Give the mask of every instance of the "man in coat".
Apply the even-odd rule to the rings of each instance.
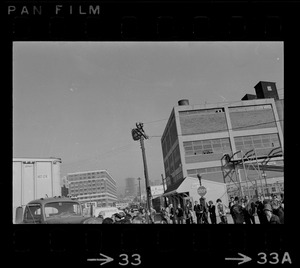
[[[277,215],[273,214],[273,210],[271,205],[268,202],[264,207],[264,211],[267,217],[268,223],[269,224],[281,224],[280,221],[279,217]]]
[[[238,196],[237,198],[236,196],[234,200],[234,204],[231,208],[231,214],[233,218],[234,223],[237,224],[243,224],[245,220],[244,217],[244,208],[240,205]]]
[[[196,200],[195,202],[194,209],[196,216],[197,220],[197,224],[200,224],[200,206]]]

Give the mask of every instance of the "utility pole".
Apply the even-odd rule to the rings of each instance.
[[[141,193],[141,187],[140,182],[141,178],[140,177],[138,178],[139,184],[139,192],[140,202],[140,206],[142,202]]]
[[[146,157],[144,143],[144,137],[141,137],[140,139],[140,143],[142,151],[143,160],[144,166],[144,171],[146,186],[147,199],[148,211],[151,212],[151,204],[150,200],[151,196],[151,191],[149,183],[148,171]]]
[[[151,212],[151,200],[150,202],[151,194],[151,189],[149,183],[148,171],[146,158],[144,142],[144,139],[148,139],[148,137],[145,133],[143,129],[143,123],[136,123],[136,128],[134,129],[132,129],[132,136],[135,141],[139,140],[141,145],[142,153],[144,168],[145,181],[146,187],[147,201],[147,205],[149,213]]]

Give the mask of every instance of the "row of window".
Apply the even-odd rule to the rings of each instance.
[[[107,184],[106,190],[111,192],[115,192],[116,191],[116,187],[112,187],[108,185]]]
[[[231,151],[231,148],[229,138],[223,138],[223,139],[203,140],[184,142],[183,144],[185,152],[185,156],[188,156],[200,154],[207,154],[222,153],[226,153]]]
[[[166,133],[166,134],[163,139],[162,142],[163,157],[165,157],[175,142],[176,142],[178,134],[177,135],[177,131],[176,124],[174,116],[170,121],[171,122]]]
[[[103,183],[91,183],[93,184],[89,183],[70,183],[69,186],[71,188],[81,187],[81,188],[85,187],[83,188],[94,187],[103,187],[106,185]]]
[[[99,172],[98,173],[102,175],[101,176],[97,175],[88,175],[88,176],[80,174],[74,175],[69,175],[67,176],[67,180],[70,182],[84,183],[91,182],[95,182],[104,181],[105,179],[109,181],[113,184],[116,185],[116,183],[108,174]]]
[[[177,181],[183,178],[183,174],[182,171],[180,172],[172,178],[169,176],[168,175],[166,181],[167,187],[171,185],[172,184],[173,184]]]
[[[100,195],[96,196],[93,196],[79,197],[80,200],[88,200],[97,198],[98,199],[102,198],[102,199],[107,197],[105,196],[100,196],[102,195],[98,196]]]
[[[244,149],[252,149],[252,148],[256,149],[269,148],[273,148],[280,147],[280,143],[279,141],[278,134],[265,134],[263,135],[258,135],[252,136],[240,137],[234,138],[235,143],[237,152],[238,151]]]
[[[199,174],[215,173],[222,172],[221,167],[209,167],[207,168],[192,169],[188,170],[187,171],[188,176],[192,176],[192,177],[197,176],[197,174],[201,175]]]
[[[70,189],[70,192],[73,193],[83,193],[87,192],[89,193],[96,192],[94,193],[101,192],[102,192],[106,189],[104,188],[92,188],[90,189]]]
[[[104,172],[96,171],[94,172],[81,173],[75,174],[70,174],[67,176],[74,177],[79,176],[83,176],[96,175],[105,174]]]
[[[79,178],[81,179],[71,180],[67,179],[71,182],[70,183],[74,184],[78,183],[79,184],[83,184],[98,183],[103,183],[106,181],[102,178],[91,179]]]
[[[219,113],[224,113],[224,108],[217,108],[215,109],[205,109],[195,110],[183,111],[179,112],[180,116],[191,115],[195,115],[199,114],[203,115]]]
[[[169,156],[167,160],[164,162],[165,168],[166,176],[168,176],[174,172],[181,164],[181,160],[180,155],[179,146],[176,146],[176,147],[173,151]]]
[[[96,178],[100,178],[100,175],[108,175],[101,172],[91,172],[93,173],[79,174],[71,174],[67,175],[68,179],[70,180],[81,179],[85,178],[86,179]]]
[[[241,112],[254,111],[267,110],[271,110],[272,108],[270,104],[266,105],[262,105],[248,106],[231,107],[229,107],[229,112]]]

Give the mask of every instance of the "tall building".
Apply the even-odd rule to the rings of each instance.
[[[133,178],[126,178],[125,181],[125,197],[132,197],[136,196],[137,192],[136,185],[137,187],[137,179]]]
[[[79,201],[88,202],[96,202],[98,206],[103,207],[108,206],[112,206],[117,200],[117,190],[115,181],[106,170],[96,170],[94,171],[88,171],[72,173],[67,174],[67,178],[69,185],[69,194],[78,198]]]
[[[204,179],[227,184],[229,195],[237,194],[237,191],[241,191],[243,195],[263,194],[283,186],[283,100],[279,100],[275,83],[261,81],[255,87],[256,95],[247,94],[241,101],[227,102],[212,104],[190,105],[188,100],[181,100],[173,109],[162,136],[161,141],[167,188],[166,193],[174,191],[186,177],[195,177],[199,174]],[[224,155],[228,155],[232,163],[236,164],[234,169],[229,170],[227,176],[224,161]],[[263,161],[269,163],[262,169]],[[273,156],[276,150],[278,157]],[[273,171],[269,166],[274,166]]]

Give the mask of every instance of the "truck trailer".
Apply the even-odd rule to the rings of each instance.
[[[48,197],[61,196],[60,170],[61,158],[56,158],[51,157],[49,158],[13,158],[13,218],[13,223],[15,223],[16,211],[17,207],[24,206],[29,202],[36,199]]]

